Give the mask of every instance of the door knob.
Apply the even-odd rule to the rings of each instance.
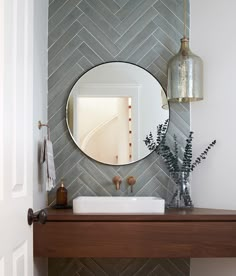
[[[32,209],[30,207],[28,210],[27,221],[28,219],[28,224],[31,225],[33,224],[31,223],[38,222],[42,224],[45,224],[47,220],[47,214],[45,210],[43,209],[39,211],[34,213]]]

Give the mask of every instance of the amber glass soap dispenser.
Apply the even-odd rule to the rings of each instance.
[[[56,199],[56,205],[61,206],[67,206],[67,190],[64,186],[64,182],[65,181],[61,180],[60,186],[57,190]]]

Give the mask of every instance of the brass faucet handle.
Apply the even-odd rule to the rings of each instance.
[[[114,176],[112,180],[113,180],[113,182],[116,186],[116,190],[119,190],[120,189],[120,185],[122,181],[120,176]]]
[[[135,177],[131,176],[130,175],[127,179],[128,186],[129,184],[131,187],[131,194],[133,191],[133,186],[136,182],[136,181]]]
[[[127,179],[127,183],[130,185],[134,185],[136,182],[136,181],[135,177],[131,176],[130,175]]]

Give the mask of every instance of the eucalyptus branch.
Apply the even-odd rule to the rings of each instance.
[[[172,173],[172,178],[176,184],[176,189],[170,202],[168,206],[173,207],[179,207],[182,199],[185,207],[193,207],[192,201],[189,192],[187,185],[190,172],[194,170],[196,166],[200,164],[202,160],[206,159],[206,157],[210,149],[215,146],[216,140],[212,141],[208,146],[196,159],[192,164],[192,149],[193,133],[191,130],[186,140],[186,144],[184,149],[184,153],[182,163],[179,157],[179,147],[176,135],[174,135],[174,144],[173,151],[166,141],[166,134],[168,123],[168,119],[164,123],[157,126],[157,135],[155,140],[151,131],[150,134],[146,136],[146,138],[144,141],[149,150],[155,150],[163,159],[170,173]]]
[[[193,171],[196,167],[197,166],[200,164],[203,159],[206,159],[206,157],[210,149],[215,146],[216,142],[216,140],[213,140],[209,145],[196,159],[192,164],[190,170],[191,171]]]
[[[200,164],[203,159],[205,159],[210,149],[215,146],[216,140],[212,141],[209,145],[196,159],[192,164],[192,149],[193,133],[191,130],[186,140],[186,144],[184,149],[184,153],[182,165],[179,156],[179,152],[180,152],[178,143],[176,135],[174,135],[174,147],[173,152],[168,144],[167,146],[166,137],[166,133],[168,125],[168,119],[164,123],[157,126],[157,134],[155,139],[151,132],[146,137],[144,141],[146,145],[151,152],[155,150],[157,154],[161,156],[166,164],[169,172],[185,172],[187,176],[192,171]]]
[[[190,172],[192,157],[192,147],[193,133],[191,130],[188,137],[186,140],[186,145],[184,150],[184,154],[183,161],[181,169],[182,172]]]

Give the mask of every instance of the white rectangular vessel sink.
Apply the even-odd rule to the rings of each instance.
[[[164,213],[165,205],[165,200],[158,197],[93,197],[79,196],[73,200],[73,213],[78,214],[157,214]]]

